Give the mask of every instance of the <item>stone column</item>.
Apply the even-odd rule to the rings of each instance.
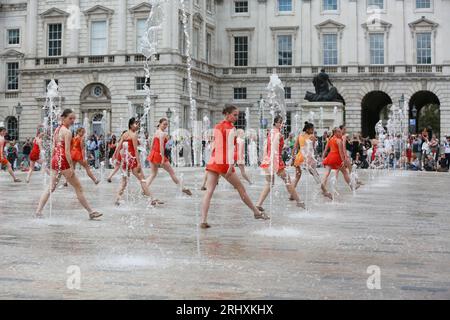
[[[404,4],[404,0],[395,0],[395,16],[397,17],[396,22],[393,27],[395,30],[394,35],[397,40],[395,43],[395,58],[395,64],[406,64],[405,53],[405,41],[407,36],[411,36],[409,30],[405,30]],[[388,59],[389,62],[393,60]]]
[[[80,0],[72,0],[69,10],[69,14],[74,16],[69,16],[67,26],[69,37],[69,47],[68,56],[79,56],[79,34],[81,18]]]
[[[274,64],[267,60],[269,56],[266,46],[267,44],[267,39],[269,39],[267,32],[267,21],[266,17],[267,13],[267,5],[266,0],[258,0],[257,4],[258,8],[257,12],[259,13],[257,16],[257,28],[255,28],[254,40],[255,44],[256,54],[257,52],[256,65],[259,66],[265,66]]]
[[[301,46],[302,50],[301,55],[301,65],[312,65],[311,57],[312,43],[312,37],[316,35],[316,32],[312,33],[311,16],[311,0],[302,0],[302,7],[300,11],[301,13],[301,34],[300,39],[296,40],[301,42]]]
[[[341,51],[343,57],[347,56],[347,61],[342,61],[343,64],[353,65],[357,65],[358,62],[363,63],[363,60],[360,60],[361,58],[358,51],[360,46],[359,45],[358,31],[360,28],[360,24],[358,20],[358,6],[356,0],[349,0],[348,20],[346,24],[346,32],[344,32],[346,38],[343,43],[344,47]]]
[[[127,0],[119,0],[118,19],[118,24],[117,45],[117,53],[125,53],[127,50],[126,34],[127,18]]]
[[[38,27],[37,29],[38,6],[38,0],[28,0],[27,7],[27,21],[26,19],[27,26],[26,30],[27,48],[26,53],[28,57],[33,57],[37,55],[36,48],[37,50],[37,33]]]

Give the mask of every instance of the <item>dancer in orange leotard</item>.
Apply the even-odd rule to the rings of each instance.
[[[237,136],[234,154],[234,160],[236,164],[240,170],[242,177],[251,185],[252,185],[252,181],[250,179],[247,175],[245,169],[245,140],[244,138],[245,134],[244,130],[240,129],[239,128],[236,132]]]
[[[131,172],[137,179],[140,183],[144,195],[151,199],[150,203],[153,207],[158,204],[163,204],[164,202],[153,198],[146,183],[144,174],[143,173],[138,153],[138,139],[137,132],[139,131],[140,123],[136,118],[130,118],[128,126],[129,130],[123,134],[116,149],[116,152],[122,152],[121,159],[122,169],[124,172],[122,179],[121,187],[117,195],[115,203],[118,207],[120,204],[120,200],[125,190],[128,183],[128,178]]]
[[[305,164],[307,169],[309,173],[313,176],[317,183],[320,183],[319,175],[316,169],[317,164],[314,158],[314,147],[313,145],[316,140],[314,133],[314,124],[307,122],[306,121],[304,126],[303,131],[296,140],[294,147],[292,151],[292,157],[295,159],[293,164],[296,169],[296,176],[294,182],[294,188],[296,188],[301,178],[302,172],[301,166]]]
[[[283,125],[283,118],[278,114],[274,119],[273,127],[268,136],[267,146],[264,152],[264,157],[261,166],[266,176],[266,183],[262,191],[258,201],[257,207],[260,211],[264,211],[262,206],[270,191],[271,186],[274,182],[274,174],[278,175],[284,182],[287,190],[291,197],[297,202],[297,206],[300,207],[305,208],[305,203],[300,200],[299,196],[294,187],[288,174],[285,169],[285,164],[282,158],[282,152],[284,145],[284,139],[281,133],[281,129]]]
[[[214,127],[214,145],[209,162],[206,167],[207,175],[207,187],[201,207],[202,220],[200,226],[203,229],[211,227],[207,222],[207,218],[211,200],[218,182],[221,176],[223,177],[238,191],[243,202],[253,211],[255,219],[270,219],[269,216],[259,210],[252,202],[239,178],[236,174],[233,166],[234,162],[234,148],[236,137],[235,128],[233,123],[236,122],[239,114],[237,106],[226,106],[223,111],[225,119]]]
[[[15,182],[21,182],[21,180],[17,178],[16,177],[13,170],[11,165],[7,159],[4,154],[4,150],[6,141],[5,138],[4,138],[7,132],[6,128],[2,127],[0,127],[0,170],[2,165],[7,167],[7,170]]]
[[[177,178],[168,158],[165,156],[166,144],[168,140],[168,134],[164,131],[168,128],[168,123],[167,119],[163,118],[159,120],[159,122],[153,140],[152,148],[148,157],[148,160],[151,164],[151,173],[146,182],[147,186],[150,186],[153,181],[156,177],[158,173],[158,168],[161,167],[168,172],[171,178],[176,185],[179,185],[180,183],[179,179]],[[190,196],[193,195],[191,191],[183,186],[182,188],[182,192]]]
[[[76,164],[79,163],[85,170],[88,175],[91,179],[97,186],[100,182],[95,176],[91,170],[89,166],[85,157],[85,145],[84,138],[86,132],[84,128],[78,128],[76,132],[76,136],[72,139],[71,152],[71,156],[74,163],[74,171],[76,168]]]
[[[37,217],[42,217],[42,211],[49,198],[50,194],[55,190],[62,174],[66,179],[66,181],[74,187],[77,197],[79,201],[89,214],[89,218],[92,220],[97,219],[103,215],[93,210],[92,210],[84,195],[81,185],[73,169],[73,162],[71,156],[71,146],[72,134],[69,129],[75,121],[76,117],[74,112],[70,109],[65,109],[61,116],[62,124],[55,130],[54,137],[54,145],[53,156],[51,160],[51,165],[52,169],[50,186],[42,195],[40,199],[36,214]]]
[[[46,170],[47,174],[51,174],[45,163],[45,158],[44,149],[42,143],[44,134],[44,130],[42,126],[41,125],[38,129],[36,137],[34,138],[32,152],[31,150],[30,157],[30,166],[26,181],[28,183],[30,182],[31,176],[34,170],[35,164],[35,163],[39,163],[41,165],[42,169]]]
[[[324,151],[324,155],[329,149],[330,151],[327,156],[323,161],[323,164],[326,170],[321,186],[322,191],[324,196],[332,199],[332,195],[328,192],[327,187],[328,178],[332,170],[336,170],[341,171],[347,184],[349,185],[351,190],[353,190],[350,182],[350,178],[344,162],[345,158],[345,150],[342,143],[342,132],[340,128],[334,128],[333,135],[330,139]]]

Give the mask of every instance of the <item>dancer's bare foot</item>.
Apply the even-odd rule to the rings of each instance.
[[[296,207],[302,207],[300,208],[306,209],[306,206],[304,201],[298,201],[296,205],[298,206]]]
[[[329,192],[322,192],[323,195],[331,200],[333,200],[333,197],[331,193]]]
[[[17,178],[15,178],[14,181],[15,183],[19,183],[23,181],[22,180]]]
[[[261,212],[265,212],[265,209],[261,206],[256,206],[257,209]]]
[[[108,183],[112,183],[112,179],[110,178],[108,178],[107,181]]]
[[[96,179],[94,182],[95,185],[98,185],[100,182],[100,180]]]
[[[203,186],[202,188],[201,186],[201,191],[206,191],[207,189],[207,188]]]
[[[292,195],[291,197],[290,195],[289,200],[290,201],[295,201],[295,200]]]
[[[189,190],[191,189],[183,188],[182,191],[184,193],[188,195],[188,196],[192,196],[192,192]]]
[[[42,219],[44,217],[42,213],[43,212],[35,212],[35,215],[34,213],[33,218],[38,219]]]
[[[207,223],[205,222],[200,224],[200,228],[205,229],[212,227]]]
[[[259,214],[255,214],[254,217],[255,219],[268,220],[270,219],[270,216],[269,216],[265,213],[261,211],[260,210]]]
[[[95,211],[89,214],[89,219],[91,220],[95,220],[101,217],[103,214],[100,213]]]

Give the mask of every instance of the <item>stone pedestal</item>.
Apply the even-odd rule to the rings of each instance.
[[[298,130],[302,130],[305,121],[313,122],[318,135],[322,135],[324,131],[331,131],[335,127],[344,124],[344,105],[339,102],[312,102],[304,101],[300,104],[300,108],[301,109],[297,110],[298,114]],[[292,119],[293,127],[295,127],[295,114]]]

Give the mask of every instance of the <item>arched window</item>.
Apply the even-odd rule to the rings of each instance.
[[[16,118],[14,117],[8,117],[6,120],[6,126],[9,140],[17,140],[18,138],[18,122]]]

